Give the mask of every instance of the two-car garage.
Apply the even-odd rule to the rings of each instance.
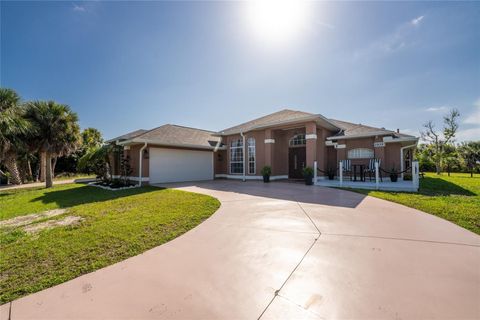
[[[149,150],[149,184],[172,182],[191,181],[210,180],[214,178],[213,152],[209,150],[195,150],[151,147]]]

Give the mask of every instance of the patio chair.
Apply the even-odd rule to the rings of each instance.
[[[346,173],[348,175],[349,175],[351,181],[352,179],[352,167],[351,160],[347,159],[349,160],[342,160],[342,172],[344,177]]]
[[[371,158],[373,159],[369,159],[369,162],[368,167],[364,170],[364,174],[368,174],[369,176],[369,180],[372,181],[372,176],[375,177],[375,162],[378,162],[378,166],[380,169],[381,163],[381,159]],[[380,180],[383,182],[381,173],[379,173]]]

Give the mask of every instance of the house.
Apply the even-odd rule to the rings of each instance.
[[[271,179],[302,179],[302,169],[306,166],[313,167],[316,161],[320,178],[330,169],[337,170],[340,161],[350,159],[352,163],[368,163],[368,159],[379,159],[383,169],[387,171],[393,168],[399,171],[410,167],[413,152],[419,138],[394,131],[327,118],[321,115],[285,109],[218,132],[204,130],[168,124],[149,130],[138,130],[107,141],[122,148],[124,155],[129,157],[133,173],[130,180],[154,183],[207,180],[217,178],[240,179],[261,179],[261,169],[268,164],[272,170]],[[118,175],[118,164],[120,159],[116,156],[113,175]]]

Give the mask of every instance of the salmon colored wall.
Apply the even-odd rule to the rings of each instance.
[[[330,168],[331,168],[335,170],[338,166],[337,155],[337,150],[332,146],[330,147],[326,147],[327,159],[327,163],[325,169],[321,169],[325,171]]]
[[[214,174],[227,174],[228,172],[228,167],[227,150],[218,150],[218,151],[214,153],[214,163],[215,161],[214,170]]]
[[[134,146],[130,146],[130,150],[125,150],[124,152],[125,154],[130,156],[130,165],[133,171],[132,172],[131,176],[138,176],[139,172],[139,152],[143,145],[132,145]],[[145,151],[143,151],[142,160],[142,177],[149,177],[149,159],[145,157]],[[147,150],[151,149],[147,146],[146,150]]]
[[[272,171],[272,175],[288,175],[288,132],[283,130],[275,130],[273,134],[275,140],[275,144],[273,144],[273,158]]]
[[[400,171],[400,154],[401,144],[399,143],[388,143],[385,147],[385,164],[381,166],[384,170],[389,171],[394,167],[397,171]]]

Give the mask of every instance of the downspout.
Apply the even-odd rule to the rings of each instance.
[[[143,156],[143,152],[144,150],[147,146],[147,142],[145,142],[143,147],[140,149],[139,154],[139,182],[138,186],[141,187],[142,185],[142,172]]]
[[[404,175],[403,170],[404,170],[403,153],[404,150],[412,147],[416,147],[417,144],[412,144],[414,145],[410,145],[403,147],[401,147],[400,152],[400,158],[401,162],[400,165],[401,177],[403,181]],[[413,154],[412,152],[412,156],[413,158]]]
[[[246,152],[245,151],[245,137],[243,133],[244,132],[240,132],[240,134],[243,140],[243,160],[242,158],[243,164],[243,182],[247,181],[246,180],[246,176],[245,163]]]

